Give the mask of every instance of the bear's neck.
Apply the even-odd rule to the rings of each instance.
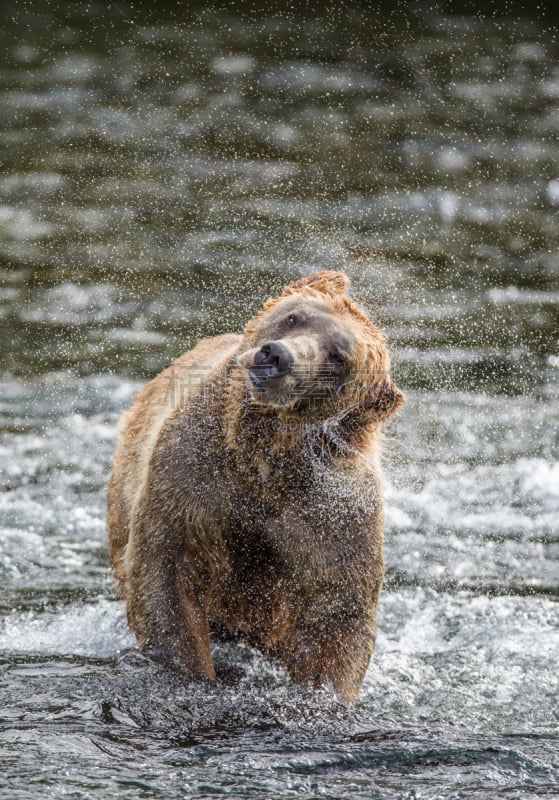
[[[265,407],[254,403],[247,388],[245,378],[233,367],[228,370],[228,388],[223,411],[225,443],[240,468],[248,470],[255,469],[264,476],[277,469],[307,469],[309,462],[327,464],[341,458],[345,459],[369,457],[374,452],[378,428],[364,410],[356,408],[328,417],[321,417],[314,411]]]

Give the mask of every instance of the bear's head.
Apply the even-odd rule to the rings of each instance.
[[[347,294],[349,279],[340,272],[324,271],[306,277],[287,286],[280,297],[269,300],[246,328],[238,363],[245,369],[248,391],[255,404],[313,418],[324,419],[341,412],[360,409],[373,419],[382,420],[398,410],[405,398],[389,377],[390,362],[384,336]]]

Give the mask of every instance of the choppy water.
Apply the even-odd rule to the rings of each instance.
[[[37,3],[2,6],[0,30],[0,345],[1,351],[0,448],[3,482],[0,498],[0,794],[7,798],[295,797],[338,798],[527,798],[559,796],[559,610],[559,411],[559,72],[555,17],[449,15],[417,3],[372,11],[371,4],[321,12],[221,11],[199,6]],[[120,413],[143,382],[200,336],[240,328],[265,297],[302,272],[342,266],[353,278],[355,290],[390,336],[408,403],[387,440],[387,585],[381,601],[378,647],[356,708],[341,707],[328,693],[308,694],[292,686],[281,671],[248,651],[226,646],[216,649],[219,683],[209,690],[148,662],[136,652],[109,574],[104,527],[104,491]]]

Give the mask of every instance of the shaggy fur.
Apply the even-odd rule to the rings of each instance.
[[[383,511],[379,459],[379,438],[384,420],[400,408],[404,398],[389,377],[389,359],[383,335],[347,295],[349,280],[341,273],[323,271],[288,285],[281,296],[268,301],[240,335],[225,335],[201,341],[142,389],[125,418],[109,483],[108,513],[111,559],[126,606],[129,622],[141,647],[184,663],[197,676],[211,680],[216,678],[210,648],[210,634],[241,640],[282,661],[294,681],[331,685],[343,701],[355,700],[373,651],[376,632],[376,609],[384,573],[382,549]]]

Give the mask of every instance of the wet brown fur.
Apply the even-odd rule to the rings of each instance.
[[[214,680],[215,674],[210,648],[211,630],[246,642],[281,661],[294,681],[331,685],[343,701],[355,700],[373,650],[376,633],[376,609],[384,573],[382,549],[383,512],[378,451],[382,422],[399,408],[404,398],[390,379],[388,353],[383,335],[347,295],[348,279],[342,273],[320,272],[287,286],[282,295],[267,302],[241,335],[230,334],[202,341],[142,389],[124,420],[108,489],[108,520],[111,560],[138,644],[184,663],[199,677]],[[333,338],[347,351],[344,380],[317,392],[316,364],[306,365],[315,381],[305,393],[290,374],[282,383],[276,398],[272,391],[258,396],[247,377],[253,354],[271,337],[284,341],[293,351],[296,365],[301,353],[313,353],[314,361],[326,358]],[[283,317],[291,311],[302,314],[301,331],[285,331]]]

